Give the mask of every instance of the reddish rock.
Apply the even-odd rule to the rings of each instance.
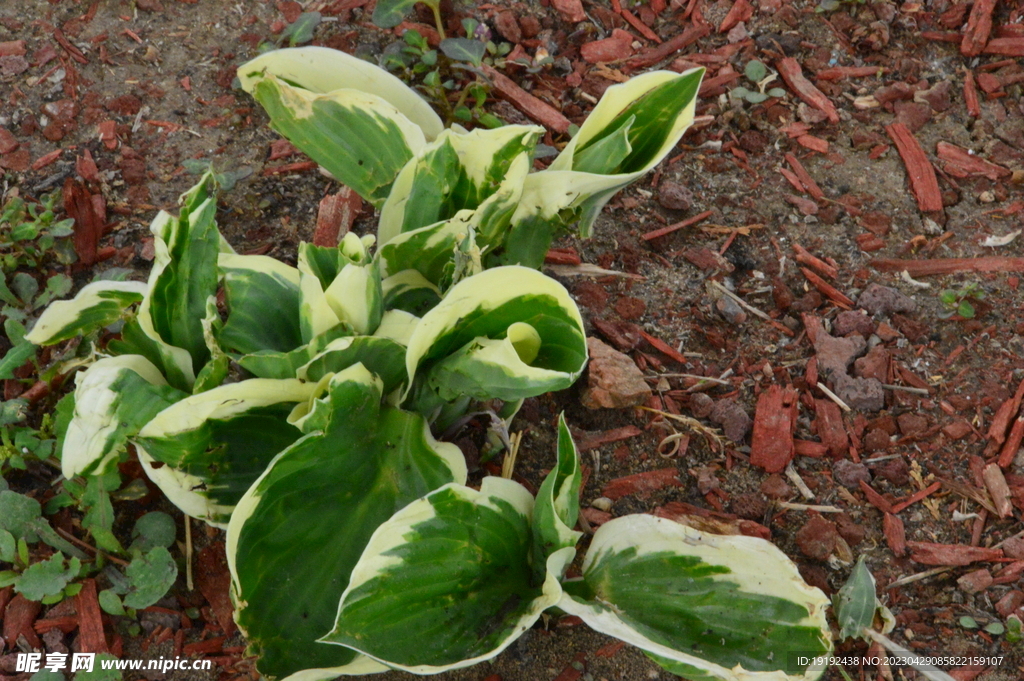
[[[1024,592],[1015,589],[1008,592],[995,603],[995,608],[1002,618],[1006,618],[1020,608],[1024,606]]]
[[[618,478],[609,482],[602,490],[602,495],[614,501],[626,496],[638,494],[642,497],[647,496],[652,492],[668,486],[681,488],[684,484],[680,481],[677,469],[673,468],[666,468]]]
[[[612,514],[592,507],[585,507],[580,510],[580,515],[586,518],[591,527],[595,528],[599,527],[613,518]]]
[[[24,172],[30,167],[32,159],[30,153],[27,149],[18,149],[20,150],[5,154],[0,159],[0,167],[15,172]]]
[[[587,17],[584,11],[581,0],[551,0],[551,5],[562,14],[565,20],[574,23],[585,21]]]
[[[903,458],[896,458],[883,461],[876,465],[873,469],[874,476],[888,481],[897,486],[901,486],[906,485],[909,481],[909,466]]]
[[[844,426],[840,407],[830,400],[824,399],[815,399],[815,416],[814,425],[815,431],[832,456],[838,458],[844,457],[848,454],[849,442],[848,435]]]
[[[581,396],[581,403],[589,409],[608,408],[626,408],[644,404],[653,395],[641,372],[629,357],[617,351],[596,338],[587,338],[590,360],[588,370],[588,384]]]
[[[723,399],[716,402],[709,415],[711,421],[721,426],[727,438],[734,442],[742,442],[749,431],[752,423],[750,418],[740,405],[730,399]]]
[[[813,515],[796,534],[795,541],[801,553],[810,558],[821,561],[826,560],[835,548],[838,536],[837,527],[819,515]]]
[[[769,142],[767,136],[762,133],[755,130],[748,130],[741,134],[738,140],[740,148],[752,154],[761,154],[766,148]]]
[[[939,112],[945,111],[949,109],[951,105],[950,91],[952,87],[952,82],[948,80],[938,82],[928,90],[919,91],[914,94],[914,100],[928,104],[934,111]]]
[[[883,383],[888,380],[888,371],[890,359],[890,353],[881,345],[876,345],[863,357],[856,359],[854,363],[854,375],[861,378],[873,378]]]
[[[862,214],[858,219],[858,223],[869,232],[879,237],[887,236],[891,228],[891,219],[888,214],[878,211],[870,211]],[[838,333],[837,331],[837,335],[844,335]]]
[[[750,464],[763,468],[770,473],[777,473],[783,470],[792,459],[794,455],[793,433],[795,429],[798,410],[798,391],[774,384],[760,394],[756,407],[751,446]]]
[[[495,18],[495,27],[498,33],[509,42],[513,44],[519,43],[523,37],[521,29],[516,19],[514,12],[507,10],[503,10],[498,13]]]
[[[710,415],[714,406],[714,400],[708,395],[704,393],[696,393],[690,396],[689,406],[691,413],[698,418],[705,418]]]
[[[872,479],[870,471],[866,465],[861,463],[856,463],[847,459],[840,459],[833,464],[833,479],[840,484],[849,489],[858,489],[862,480],[866,483],[870,483]]]
[[[531,15],[528,15],[520,17],[519,22],[524,38],[529,39],[536,37],[542,29],[539,19]]]
[[[1006,540],[1003,544],[1003,549],[1007,557],[1018,559],[1024,559],[1024,537],[1016,536]]]
[[[731,511],[742,518],[753,520],[759,520],[763,518],[765,514],[769,509],[769,505],[762,494],[754,493],[747,493],[734,496],[731,500]]]
[[[833,332],[835,336],[842,337],[854,333],[866,337],[875,331],[875,323],[869,316],[860,311],[843,311],[837,316],[833,322]]]
[[[694,199],[693,194],[688,188],[681,184],[668,180],[663,180],[658,184],[657,202],[663,207],[667,209],[685,211],[690,209],[693,205]]]
[[[928,428],[928,419],[924,415],[909,413],[904,413],[897,417],[897,421],[900,431],[903,436],[912,437],[917,436],[925,432]]]
[[[873,315],[886,316],[895,313],[913,313],[917,308],[917,302],[893,288],[881,286],[877,284],[871,284],[862,292],[857,301],[857,306]]]
[[[891,85],[878,88],[874,93],[874,98],[883,106],[888,103],[903,100],[912,100],[917,89],[912,85],[904,82],[896,82]]]
[[[19,143],[10,131],[3,127],[0,127],[0,154],[7,154],[15,151],[19,148]]]
[[[931,107],[927,104],[914,102],[905,102],[901,101],[894,104],[894,109],[896,113],[895,122],[904,124],[911,132],[915,132],[921,129],[930,121],[932,113]]]
[[[968,593],[977,593],[985,590],[993,584],[993,578],[990,572],[986,569],[982,568],[968,573],[958,578],[957,583],[960,589]]]
[[[846,338],[836,338],[821,330],[813,340],[816,355],[819,375],[824,377],[831,382],[841,375],[845,375],[849,366],[853,363],[854,359],[864,351],[866,344],[865,339],[857,335]]]
[[[730,273],[734,271],[734,266],[727,260],[717,252],[703,247],[686,249],[682,254],[685,259],[692,264],[702,270],[706,271],[715,270]]]
[[[140,111],[142,104],[141,100],[134,95],[126,94],[106,100],[105,108],[109,111],[124,116],[134,116]]]
[[[868,432],[863,441],[864,446],[867,450],[872,452],[879,451],[883,451],[889,448],[891,444],[889,435],[880,429],[876,429]]]
[[[138,157],[121,159],[118,164],[124,180],[127,185],[139,185],[144,184],[147,180],[147,174],[145,161]]]
[[[632,46],[633,36],[629,33],[620,29],[614,29],[611,37],[601,40],[589,42],[581,46],[580,53],[584,60],[592,64],[618,61],[632,56],[633,52]]]
[[[850,546],[854,546],[863,541],[866,535],[866,529],[861,525],[857,523],[846,513],[839,513],[835,518],[835,523],[839,534]]]
[[[789,499],[793,494],[793,490],[783,477],[777,474],[771,474],[760,484],[760,491],[767,497],[773,499]]]

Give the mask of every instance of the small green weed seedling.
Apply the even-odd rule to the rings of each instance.
[[[743,86],[739,86],[729,91],[729,98],[735,101],[742,100],[752,104],[757,104],[763,102],[772,97],[779,98],[786,96],[786,91],[781,88],[767,88],[771,83],[777,79],[777,74],[771,71],[761,62],[757,60],[750,60],[743,71],[746,79],[755,85],[757,90],[751,90]]]
[[[937,313],[940,318],[947,319],[957,315],[964,319],[973,319],[976,315],[975,304],[971,303],[985,300],[986,292],[977,282],[971,282],[964,285],[959,289],[947,289],[940,291],[939,300],[944,308]]]

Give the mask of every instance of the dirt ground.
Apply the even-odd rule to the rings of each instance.
[[[569,391],[529,401],[514,426],[526,432],[516,471],[534,487],[553,460],[553,420],[562,409],[583,441],[587,480],[582,499],[590,526],[634,511],[702,515],[723,527],[760,526],[799,565],[806,580],[832,595],[863,554],[897,623],[892,639],[920,655],[1002,656],[1002,664],[954,669],[958,681],[1007,681],[1024,677],[1024,644],[959,623],[967,615],[982,625],[1001,621],[1024,605],[1020,512],[1024,506],[1024,459],[1012,444],[1013,396],[1024,379],[1023,238],[985,245],[1024,228],[1024,76],[1019,57],[1006,52],[965,56],[960,48],[972,5],[951,1],[840,3],[837,11],[817,12],[814,0],[739,0],[621,3],[494,0],[441,6],[453,29],[462,17],[474,17],[530,55],[544,48],[555,60],[535,74],[508,64],[505,74],[578,125],[606,86],[649,68],[709,67],[694,127],[661,166],[611,201],[590,240],[561,239],[559,255],[620,273],[596,278],[552,269],[578,299],[591,335],[632,356],[654,391],[646,406],[739,434],[716,440],[680,422],[640,409],[587,409],[579,402],[588,378]],[[73,180],[105,200],[98,263],[70,270],[79,286],[106,268],[127,267],[144,277],[153,256],[147,225],[158,209],[174,210],[177,196],[195,181],[185,162],[195,158],[244,177],[221,200],[219,227],[239,252],[264,253],[293,263],[299,242],[311,240],[321,198],[339,189],[303,157],[278,144],[259,106],[233,84],[234,70],[304,10],[323,13],[312,42],[376,59],[398,36],[369,23],[373,0],[290,2],[193,0],[0,0],[0,156],[4,196],[36,197]],[[440,676],[453,681],[633,681],[675,678],[629,646],[621,647],[568,617],[546,619],[492,662]],[[821,333],[845,329],[875,350],[854,372],[886,385],[882,405],[863,400],[840,412],[818,385],[832,383]],[[767,388],[791,385],[796,397],[794,478],[766,472],[749,431],[768,421]],[[727,91],[747,82],[743,67],[754,58],[773,68],[796,62],[829,109],[798,83],[774,81],[787,95],[756,104],[729,101]],[[258,678],[236,637],[210,652],[218,679]],[[1020,4],[995,2],[992,38],[1017,50],[1024,39]],[[204,607],[188,643],[222,635],[203,597],[180,582],[167,605]],[[125,656],[175,653],[172,640],[153,646],[111,617],[107,636],[120,638]],[[938,179],[935,191],[908,182],[908,171],[921,175],[894,123],[905,125]],[[971,320],[953,315],[939,295],[972,284],[984,293]],[[874,284],[896,289],[873,317],[840,317]],[[659,44],[705,24],[707,33],[659,59],[645,60]],[[494,97],[487,109],[510,123],[529,120],[508,97]],[[993,498],[992,461],[1010,491],[1011,508],[1001,518]],[[853,678],[919,678],[912,669],[849,669]],[[594,43],[613,34],[614,60],[604,65],[588,62]],[[992,560],[958,561],[971,545],[1004,550]],[[993,164],[980,168],[953,162],[947,144]],[[376,217],[365,207],[352,229],[372,233]],[[689,437],[674,455],[661,441],[676,430]],[[118,504],[120,519],[162,503],[150,498],[145,506]],[[223,538],[196,528],[200,547]],[[660,237],[644,235],[707,214]],[[544,143],[560,147],[569,137],[550,132]],[[53,406],[59,391],[36,404],[39,413]],[[868,650],[859,641],[839,647],[850,654]],[[879,260],[911,259],[930,271]],[[939,573],[911,582],[904,578],[945,566]],[[628,478],[669,468],[676,474]],[[793,503],[830,507],[819,514]],[[396,672],[374,678],[411,678]]]

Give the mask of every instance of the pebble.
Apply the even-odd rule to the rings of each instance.
[[[801,553],[810,558],[821,561],[825,561],[835,548],[839,534],[835,525],[819,515],[813,515],[796,534],[795,541]]]
[[[917,302],[893,288],[883,286],[876,284],[871,284],[862,292],[857,301],[857,305],[872,315],[881,316],[887,316],[893,313],[914,313],[917,308]]]
[[[694,200],[693,194],[688,188],[681,184],[668,180],[662,180],[658,187],[657,202],[664,208],[672,210],[686,211],[692,208]]]
[[[868,432],[863,441],[865,448],[871,452],[887,450],[891,445],[890,437],[886,432],[880,429],[875,429]]]
[[[897,416],[897,422],[900,431],[903,436],[916,436],[921,434],[927,430],[928,426],[928,418],[922,415],[910,413],[905,413]]]
[[[986,589],[991,586],[994,580],[991,574],[987,569],[981,568],[961,576],[957,581],[959,588],[968,593],[977,593]]]
[[[717,401],[710,414],[710,420],[722,427],[726,437],[733,442],[742,442],[752,427],[752,421],[742,407],[731,399]]]
[[[854,546],[863,541],[866,536],[866,529],[861,525],[857,523],[846,513],[839,513],[835,518],[835,522],[839,534],[850,546]]]
[[[793,489],[785,479],[780,474],[771,474],[760,484],[760,490],[766,497],[774,499],[787,499],[793,496]]]
[[[867,483],[871,482],[872,476],[866,464],[856,463],[847,459],[840,459],[833,464],[833,479],[840,484],[849,489],[858,489],[860,479]]]
[[[714,405],[714,400],[708,395],[704,393],[696,393],[691,395],[689,403],[690,410],[694,417],[699,418],[706,418],[710,415]]]
[[[731,298],[723,295],[715,303],[715,308],[719,315],[729,323],[737,326],[743,324],[747,319],[747,314],[738,303]]]
[[[866,337],[871,335],[874,331],[875,325],[872,319],[867,315],[860,311],[843,311],[837,316],[833,322],[832,329],[835,336],[843,337],[852,333],[856,333]]]
[[[854,363],[854,375],[861,378],[874,378],[881,382],[887,381],[890,353],[881,345],[876,345],[863,357],[856,359]]]
[[[651,397],[652,393],[641,371],[628,356],[612,348],[596,338],[587,338],[590,360],[588,370],[588,384],[581,394],[581,402],[587,409],[610,408],[625,408],[642,405]]]
[[[907,484],[910,480],[909,473],[909,466],[903,458],[896,458],[880,462],[872,468],[875,477],[887,480],[897,486],[902,486]]]
[[[844,374],[839,376],[835,382],[835,391],[838,397],[852,409],[863,411],[880,411],[885,406],[885,394],[881,382],[873,378],[856,378]]]

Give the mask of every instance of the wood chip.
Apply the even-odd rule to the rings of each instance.
[[[915,503],[922,500],[941,488],[942,482],[936,481],[926,488],[915,493],[903,501],[893,506],[893,513],[898,513]]]
[[[840,307],[849,310],[853,308],[854,302],[844,294],[826,282],[822,278],[806,267],[800,267],[801,271],[811,284],[815,286],[820,292],[835,304]]]
[[[810,135],[804,135],[796,138],[797,143],[806,148],[821,154],[827,154],[829,150],[829,144],[827,140]]]
[[[679,474],[677,468],[666,468],[618,478],[605,485],[602,491],[602,495],[614,501],[629,495],[638,494],[642,497],[648,495],[652,492],[667,487],[684,487],[679,478]]]
[[[580,256],[576,249],[571,247],[567,248],[553,248],[548,250],[545,256],[544,263],[547,265],[581,265],[582,261]]]
[[[97,203],[93,201],[93,196],[88,190],[83,183],[68,177],[64,183],[63,200],[65,211],[69,217],[75,220],[72,241],[76,252],[82,265],[87,266],[93,265],[99,260],[98,249],[98,243],[103,234],[105,227],[105,216],[100,215]]]
[[[697,215],[658,229],[643,234],[641,238],[647,241],[669,234],[678,230],[700,222],[713,215],[713,211],[709,210]]]
[[[1012,495],[1000,466],[996,463],[990,463],[984,468],[983,475],[983,479],[991,497],[998,515],[1001,518],[1009,517],[1012,513],[1013,509],[1011,501]]]
[[[647,39],[659,44],[663,42],[657,34],[652,29],[647,26],[634,15],[626,9],[622,9],[619,13],[631,26]]]
[[[815,399],[815,414],[814,427],[819,437],[832,456],[837,458],[847,456],[849,449],[849,442],[848,435],[844,426],[840,407],[830,400],[824,399]]]
[[[982,159],[961,148],[943,141],[939,141],[936,148],[937,156],[945,162],[944,169],[947,173],[956,177],[963,178],[974,176],[984,176],[994,181],[1010,176],[1012,171],[1004,167]]]
[[[90,653],[108,653],[109,649],[105,637],[102,619],[102,615],[98,601],[96,582],[92,578],[82,581],[82,588],[76,596],[75,606],[79,620],[79,629],[78,644],[81,652]]]
[[[686,357],[665,342],[649,334],[642,329],[638,329],[641,336],[658,351],[675,361],[681,364],[686,364]]]
[[[642,432],[638,427],[631,425],[613,429],[594,434],[590,434],[577,438],[577,449],[581,452],[597,448],[603,445],[632,438],[642,434]]]
[[[706,24],[691,24],[683,32],[655,48],[643,51],[625,62],[624,67],[629,70],[634,70],[647,67],[657,63],[667,58],[676,52],[687,47],[711,32],[711,27]]]
[[[773,384],[759,396],[756,407],[752,433],[750,464],[760,467],[770,473],[782,472],[795,454],[793,435],[795,429],[798,410],[798,391]]]
[[[997,549],[959,545],[941,544],[928,542],[908,541],[908,547],[911,552],[910,558],[916,562],[926,565],[937,566],[963,566],[982,561],[998,561],[1004,557],[1003,550]]]
[[[237,629],[233,617],[233,608],[230,596],[230,575],[225,555],[225,546],[223,542],[214,542],[206,547],[197,554],[195,576],[197,587],[210,605],[218,623],[225,634],[232,635]]]
[[[337,247],[344,236],[349,230],[362,208],[363,200],[357,193],[345,185],[337,192],[326,196],[320,201],[313,241],[313,245],[328,247]]]
[[[810,268],[822,276],[835,280],[838,276],[838,269],[834,266],[814,256],[798,243],[794,243],[793,248],[797,262]]]
[[[986,54],[1002,55],[1016,57],[1024,57],[1024,37],[1008,37],[1006,38],[995,38],[988,41],[983,51]]]
[[[968,114],[972,117],[977,118],[981,116],[981,111],[977,88],[973,73],[969,70],[965,68],[964,93],[965,104]]]
[[[886,68],[875,66],[864,66],[860,67],[850,66],[838,66],[824,69],[815,73],[815,78],[819,80],[834,81],[843,80],[849,78],[856,78],[878,76],[888,71]]]
[[[891,513],[885,513],[883,520],[883,532],[886,538],[887,544],[896,557],[901,558],[906,554],[907,549],[904,524],[899,517]]]
[[[975,0],[964,33],[960,48],[961,52],[964,56],[972,57],[979,55],[988,42],[992,27],[992,14],[997,0]]]
[[[957,258],[916,260],[894,259],[877,259],[869,261],[869,265],[878,271],[895,272],[907,271],[908,275],[915,278],[926,276],[934,276],[945,275],[960,272],[974,272],[978,273],[995,272],[1019,272],[1024,271],[1024,257],[1008,257],[990,256],[975,258]]]
[[[1000,452],[998,460],[998,465],[1003,468],[1008,467],[1014,460],[1024,438],[1024,416],[1019,416],[1015,421]]]
[[[904,162],[913,192],[916,198],[920,210],[927,213],[943,211],[942,197],[938,185],[935,173],[923,150],[911,131],[903,123],[893,123],[885,128],[890,137],[895,144],[900,155]]]
[[[802,164],[795,155],[788,153],[783,157],[793,170],[794,173],[809,194],[816,200],[820,200],[825,197],[824,193],[816,183]]]
[[[893,508],[889,501],[884,498],[876,491],[864,480],[858,480],[859,487],[864,493],[869,503],[870,503],[884,513],[893,514]]]
[[[533,120],[559,133],[567,133],[571,123],[565,116],[548,104],[524,90],[509,78],[488,65],[482,65],[482,69],[494,85],[494,92],[510,103]]]
[[[785,82],[801,99],[811,106],[824,112],[831,123],[839,123],[839,115],[836,108],[825,94],[819,90],[808,80],[803,76],[802,69],[798,61],[790,56],[776,62],[776,68]]]
[[[727,14],[717,29],[717,33],[725,33],[741,22],[745,22],[753,16],[754,8],[747,0],[736,0]]]

